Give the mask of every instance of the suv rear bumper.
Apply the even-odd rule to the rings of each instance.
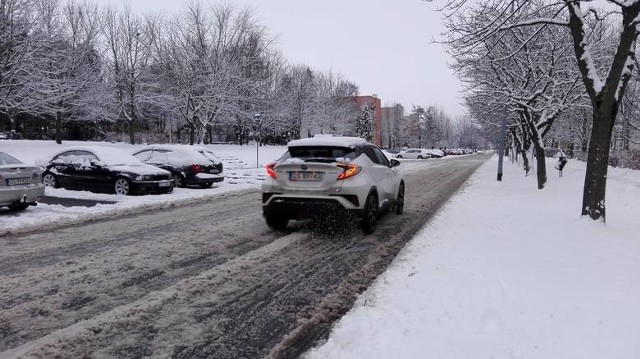
[[[353,206],[348,200],[340,196],[333,196],[314,198],[303,197],[281,196],[274,194],[266,194],[263,198],[263,216],[266,217],[273,215],[290,219],[298,219],[319,218],[325,216],[333,215],[354,216],[360,218],[363,216],[364,210]]]

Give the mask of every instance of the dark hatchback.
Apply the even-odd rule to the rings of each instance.
[[[70,189],[87,190],[97,192],[108,192],[123,195],[153,193],[164,193],[171,192],[173,188],[170,172],[143,163],[128,153],[119,149],[106,147],[92,146],[85,146],[81,147],[70,147],[54,156],[47,165],[43,173],[42,180],[46,187],[62,187]]]

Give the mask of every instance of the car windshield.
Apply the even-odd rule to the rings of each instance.
[[[297,158],[305,160],[314,159],[328,159],[332,160],[343,159],[354,159],[356,156],[355,150],[351,148],[347,147],[321,146],[302,146],[298,147],[289,147],[289,158]]]
[[[22,164],[22,162],[11,156],[7,154],[3,153],[0,152],[0,165],[13,165]]]
[[[125,151],[115,148],[94,148],[93,151],[102,162],[106,165],[114,166],[133,165],[140,165],[144,164],[141,161]]]

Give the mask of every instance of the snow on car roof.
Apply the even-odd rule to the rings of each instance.
[[[190,152],[197,151],[196,146],[179,144],[151,144],[153,145],[148,145],[137,150],[135,151],[138,152],[141,150],[152,149],[160,149],[178,151],[186,152]]]
[[[143,163],[126,151],[114,147],[98,146],[70,146],[56,153],[53,157],[65,152],[77,150],[78,151],[88,151],[94,153],[100,161],[107,165],[116,165],[139,164]]]
[[[368,143],[365,139],[358,137],[334,136],[322,136],[320,137],[316,137],[300,139],[291,141],[288,143],[288,147],[315,146],[327,146],[352,147],[356,145],[361,144]]]
[[[217,161],[208,157],[200,152],[200,146],[185,145],[177,144],[167,144],[165,145],[158,144],[154,145],[150,145],[140,148],[133,152],[136,155],[144,151],[151,150],[170,151],[171,154],[166,153],[164,156],[168,162],[175,166],[181,166],[190,165],[194,163],[204,165],[204,164],[208,165],[212,162],[216,163],[220,161]],[[163,156],[163,154],[159,154],[158,156]]]

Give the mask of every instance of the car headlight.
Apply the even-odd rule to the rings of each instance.
[[[137,181],[142,181],[151,180],[152,178],[152,176],[144,175],[139,175],[135,177],[136,182]]]

